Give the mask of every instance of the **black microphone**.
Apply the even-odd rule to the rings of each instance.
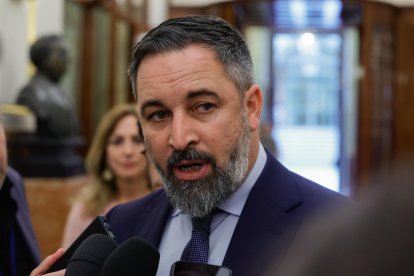
[[[156,275],[160,257],[158,250],[148,242],[136,236],[125,241],[109,255],[102,267],[100,276],[111,276],[115,275],[130,276],[134,276],[138,275],[143,276],[152,276]]]
[[[213,265],[204,263],[200,263],[181,261],[176,261],[172,266],[170,272],[170,276],[232,276],[232,271],[228,268],[224,266]]]
[[[47,272],[48,273],[54,272],[63,269],[67,267],[69,261],[74,253],[85,240],[90,236],[94,234],[104,234],[108,236],[112,239],[116,240],[116,238],[112,232],[110,227],[104,215],[98,215],[83,231],[76,239],[66,250],[62,256],[51,266]]]
[[[93,234],[84,240],[76,250],[73,254],[69,261],[66,269],[65,276],[98,276],[101,270],[101,268],[107,258],[117,247],[117,243],[110,237],[106,235],[102,234]]]

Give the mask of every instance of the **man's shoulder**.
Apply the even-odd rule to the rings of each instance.
[[[303,221],[308,221],[320,216],[327,212],[333,212],[352,205],[354,204],[352,199],[338,192],[332,190],[302,176],[292,172],[292,175],[295,181],[300,199],[300,203],[294,208],[290,209],[287,213],[296,219]]]
[[[311,195],[315,194],[316,195],[321,195],[329,197],[333,196],[334,197],[344,197],[343,195],[338,192],[328,188],[327,187],[315,182],[314,181],[304,177],[304,176],[292,172],[293,176],[301,189],[307,194]]]
[[[142,198],[138,199],[122,204],[117,205],[108,212],[107,216],[108,220],[117,221],[117,223],[123,222],[126,223],[131,222],[131,220],[143,214],[151,212],[153,210],[163,202],[168,201],[167,197],[163,189],[158,189],[160,190],[155,191],[148,195]]]
[[[23,188],[23,180],[21,175],[15,170],[13,168],[9,166],[7,169],[6,175],[6,179],[11,183],[13,187]]]
[[[154,233],[158,233],[157,228],[160,232],[160,225],[164,224],[169,208],[168,199],[163,189],[160,189],[141,199],[139,199],[123,204],[118,205],[109,211],[106,216],[109,224],[116,236],[118,241],[121,242],[135,235],[137,235],[155,244],[157,243],[156,238],[153,238]]]
[[[348,197],[327,188],[294,172],[290,171],[274,158],[268,156],[268,160],[266,165],[259,180],[262,192],[268,194],[267,196],[272,198],[274,202],[286,210],[299,209],[311,209],[333,203],[346,203],[351,201]]]

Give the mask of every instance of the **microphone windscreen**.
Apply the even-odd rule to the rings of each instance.
[[[152,276],[156,275],[160,257],[158,250],[148,242],[136,236],[125,241],[116,249],[110,254],[102,267],[100,276],[111,276],[115,275],[132,276],[140,275],[141,276]]]
[[[117,247],[117,243],[113,239],[106,235],[102,234],[93,234],[83,241],[74,253],[69,261],[66,269],[65,276],[98,276],[101,270],[101,268],[107,258]]]

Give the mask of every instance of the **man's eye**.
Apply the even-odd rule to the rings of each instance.
[[[163,111],[160,111],[152,113],[148,116],[148,120],[153,121],[161,121],[167,118],[168,117],[168,113]]]
[[[213,109],[215,105],[211,103],[203,103],[198,105],[197,104],[195,111],[198,112],[204,113],[209,111]]]

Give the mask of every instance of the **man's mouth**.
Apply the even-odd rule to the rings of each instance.
[[[209,173],[210,163],[206,161],[198,160],[187,160],[185,161],[181,161],[177,163],[174,167],[174,173],[177,178],[184,180],[195,180],[200,179],[204,177]]]
[[[201,162],[195,162],[193,163],[181,165],[178,165],[177,168],[181,171],[186,172],[190,172],[200,170],[203,165]]]

